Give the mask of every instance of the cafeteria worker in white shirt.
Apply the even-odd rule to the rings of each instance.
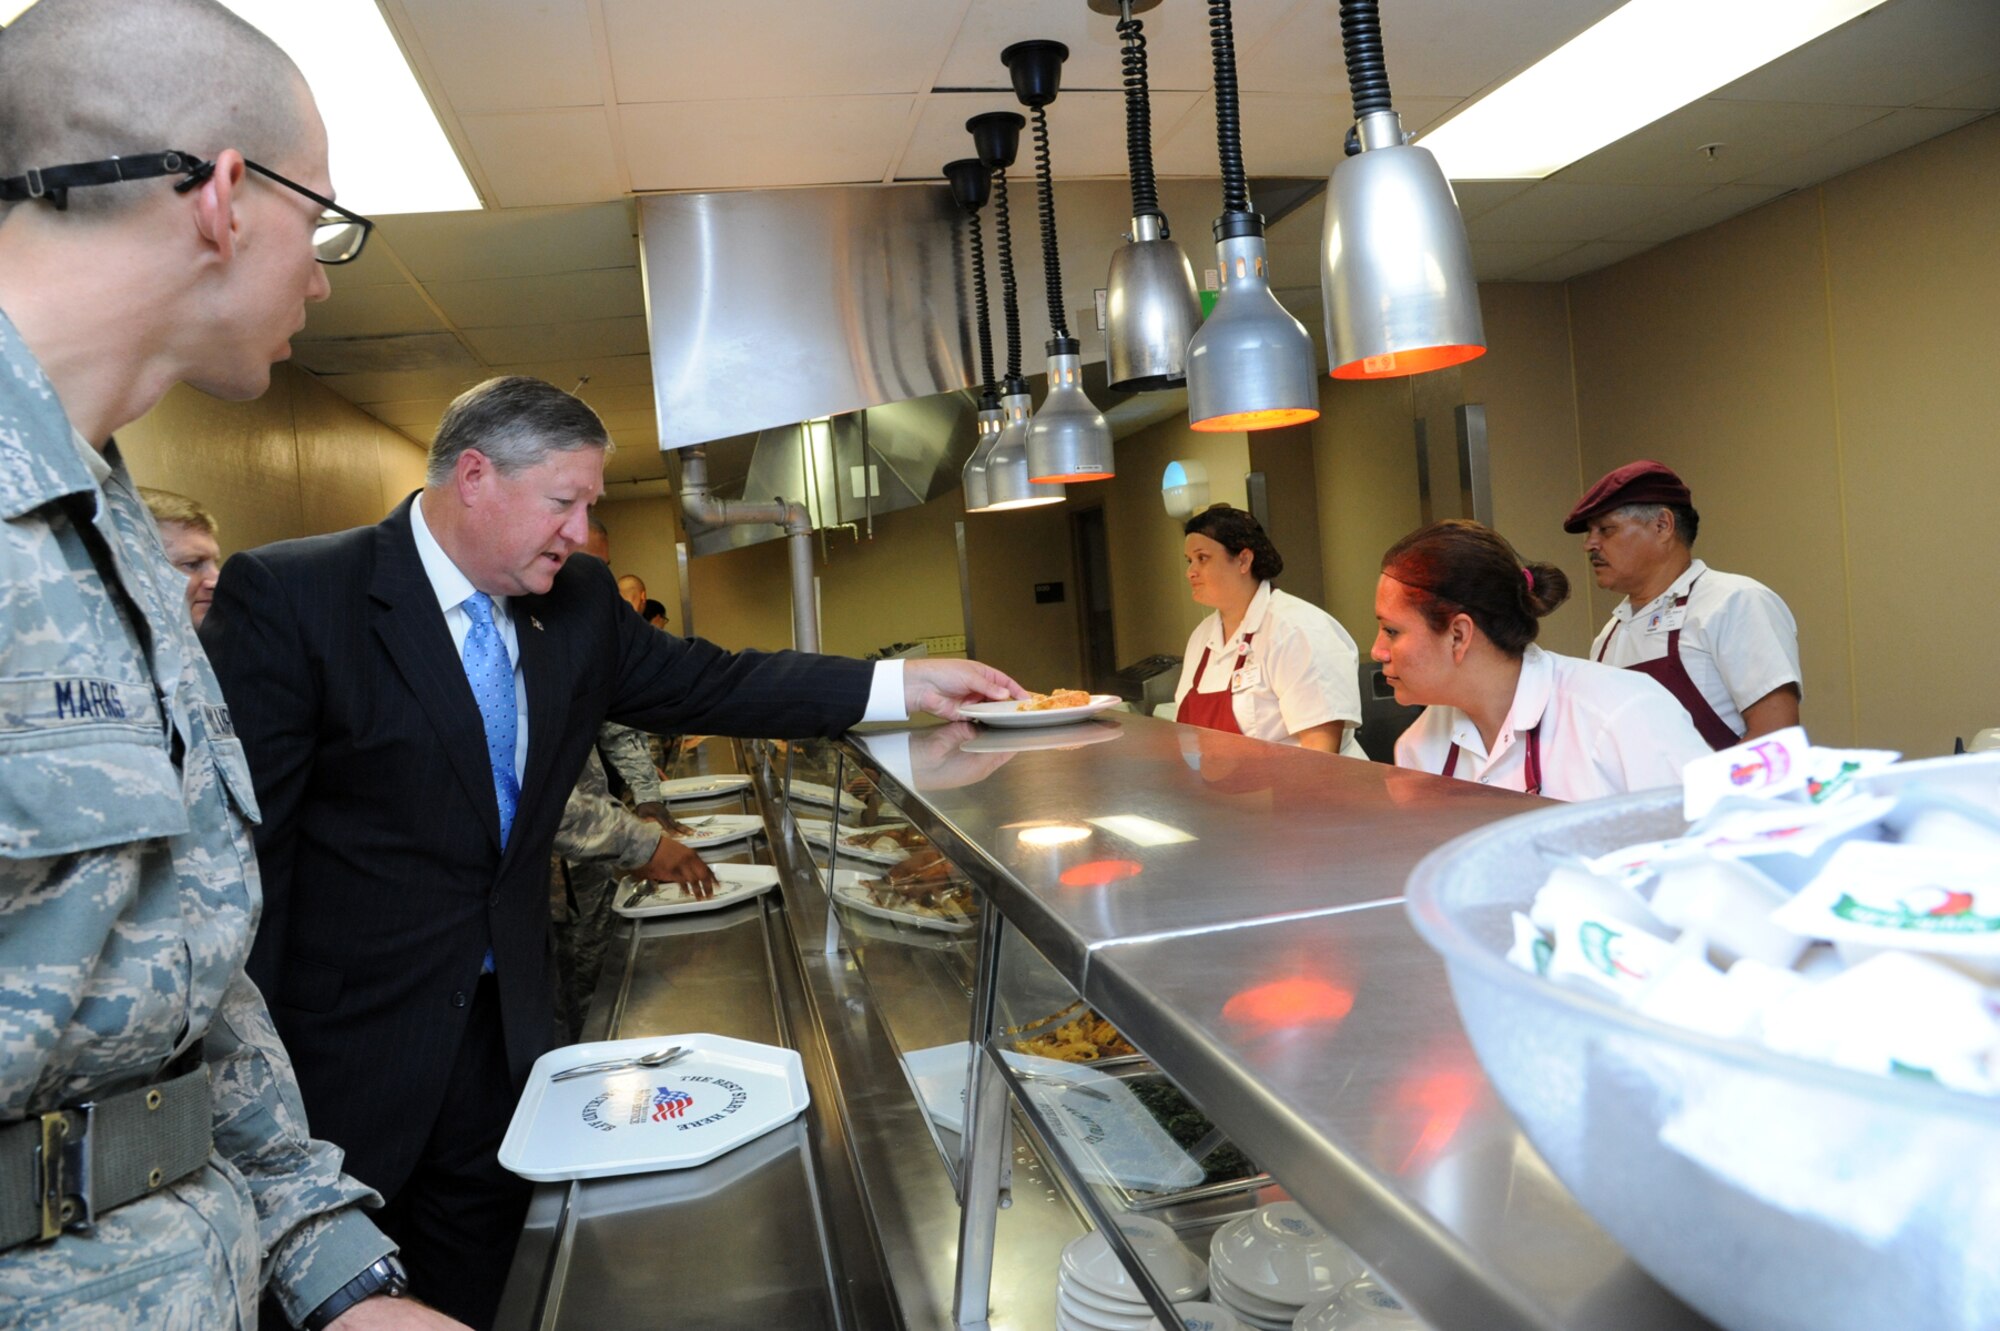
[[[1541,619],[1568,599],[1568,578],[1552,564],[1523,562],[1504,537],[1476,522],[1453,520],[1428,526],[1394,544],[1384,557],[1376,595],[1377,636],[1372,652],[1400,703],[1427,707],[1396,743],[1396,765],[1566,801],[1577,801],[1678,784],[1685,763],[1710,752],[1682,707],[1662,685],[1644,674],[1550,653],[1534,645]]]
[[[1251,513],[1218,503],[1190,518],[1184,525],[1187,575],[1194,601],[1216,609],[1196,627],[1188,642],[1176,696],[1177,721],[1365,760],[1354,734],[1361,718],[1357,647],[1350,635],[1324,610],[1271,586],[1283,567],[1282,557]]]
[[[1781,597],[1750,577],[1713,570],[1691,554],[1700,522],[1688,488],[1677,474],[1659,462],[1641,460],[1619,467],[1591,486],[1563,524],[1566,533],[1587,533],[1584,548],[1599,586],[1623,595],[1592,645],[1591,660],[1651,675],[1679,699],[1704,739],[1716,750],[1800,723],[1801,675],[1796,622]]]

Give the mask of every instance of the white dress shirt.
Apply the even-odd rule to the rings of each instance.
[[[1557,800],[1578,801],[1679,784],[1685,763],[1711,753],[1682,706],[1664,687],[1646,675],[1551,653],[1531,644],[1524,654],[1514,701],[1489,754],[1477,727],[1461,709],[1438,705],[1428,706],[1396,743],[1397,766],[1441,775],[1453,743],[1461,749],[1454,777],[1510,790],[1526,789],[1526,734],[1537,726],[1543,796]]]
[[[419,557],[440,606],[460,660],[471,621],[463,602],[477,589],[448,556],[426,524],[421,495],[411,506],[412,531]],[[495,623],[513,669],[517,715],[514,769],[517,782],[523,778],[529,741],[526,687],[521,667],[517,631],[505,596],[491,596]],[[876,662],[863,721],[899,721],[909,719],[904,699],[903,660]]]
[[[1339,753],[1366,759],[1356,737],[1361,719],[1357,646],[1342,626],[1325,611],[1264,581],[1260,584],[1235,633],[1224,639],[1219,611],[1202,620],[1189,639],[1175,700],[1177,710],[1190,692],[1231,691],[1231,706],[1240,732],[1248,736],[1296,746],[1298,732],[1332,722],[1346,722]],[[1205,649],[1209,661],[1200,680],[1194,678]],[[1251,640],[1240,672],[1246,636]]]
[[[1668,589],[1636,611],[1625,598],[1615,605],[1613,615],[1593,641],[1589,657],[1612,667],[1627,668],[1665,656],[1673,627],[1681,628],[1680,653],[1686,671],[1717,716],[1740,737],[1746,730],[1741,711],[1780,687],[1802,682],[1796,623],[1785,602],[1766,586],[1749,577],[1714,571],[1698,558]],[[1683,595],[1690,597],[1677,622],[1673,603]]]

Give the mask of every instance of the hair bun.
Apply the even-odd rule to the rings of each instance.
[[[1536,618],[1545,617],[1565,602],[1570,594],[1570,585],[1566,574],[1557,566],[1541,562],[1529,562],[1524,567],[1524,581],[1528,606]]]

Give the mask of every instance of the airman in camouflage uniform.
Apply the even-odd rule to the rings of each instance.
[[[10,1122],[146,1082],[199,1040],[213,1080],[215,1152],[207,1168],[100,1218],[95,1231],[0,1252],[0,1324],[10,1327],[256,1327],[261,1261],[287,1313],[299,1319],[393,1246],[354,1205],[375,1194],[340,1171],[339,1149],[310,1137],[288,1060],[244,964],[260,901],[249,824],[258,814],[244,755],[185,610],[183,579],[163,560],[160,539],[113,444],[100,459],[75,433],[37,363],[0,312],[0,677],[0,1119]]]
[[[558,1041],[577,1041],[602,968],[603,956],[615,921],[612,905],[621,877],[647,865],[659,848],[665,830],[658,824],[639,817],[611,795],[602,758],[594,753],[585,761],[579,780],[568,801],[555,838],[551,885],[551,907],[556,960],[555,1011]]]

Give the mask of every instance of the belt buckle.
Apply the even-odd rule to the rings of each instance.
[[[87,1233],[94,1227],[95,1216],[91,1198],[89,1138],[94,1121],[94,1101],[70,1108],[46,1112],[39,1116],[41,1141],[37,1154],[37,1180],[41,1214],[40,1240],[46,1242],[59,1236],[65,1229]],[[73,1126],[72,1119],[80,1119],[80,1126]]]

